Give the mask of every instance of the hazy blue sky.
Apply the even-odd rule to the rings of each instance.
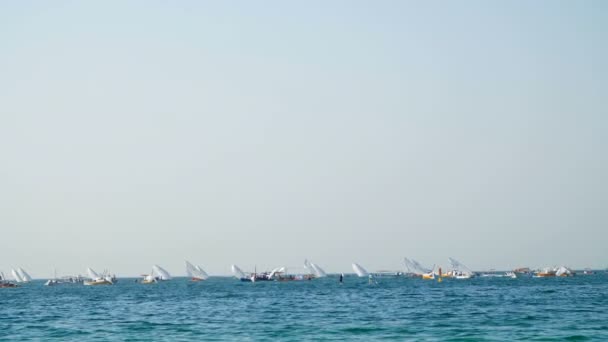
[[[298,266],[308,257],[331,272],[348,271],[353,260],[372,270],[401,268],[403,255],[431,265],[452,256],[475,269],[566,264],[575,267],[608,267],[608,1],[263,1],[172,2],[166,1],[16,1],[0,3],[0,270],[20,265],[37,277],[50,277],[55,266],[60,273],[83,273],[87,265],[99,270],[109,268],[121,275],[138,275],[157,263],[176,274],[184,274],[184,258],[215,274],[227,274],[233,262],[245,269]]]

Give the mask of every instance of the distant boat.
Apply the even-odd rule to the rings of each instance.
[[[21,277],[19,273],[14,269],[11,269],[11,274],[15,282],[18,283],[24,282]]]
[[[312,275],[317,278],[326,277],[326,273],[321,267],[314,263],[310,262],[306,259],[304,262],[304,268],[308,271],[310,275]]]
[[[88,286],[109,285],[114,285],[117,280],[115,275],[110,275],[108,271],[104,271],[103,275],[100,275],[90,268],[87,268],[87,273],[90,279],[91,280],[84,281],[84,285]]]
[[[583,270],[583,274],[586,275],[594,275],[595,273],[592,269],[588,268],[586,268]]]
[[[56,274],[56,270],[54,270],[54,275],[52,279],[47,280],[44,285],[47,286],[55,286],[67,284],[83,284],[84,280],[80,275],[76,276],[66,276],[59,278],[58,278]]]
[[[196,266],[187,261],[185,261],[186,265],[186,271],[188,275],[191,279],[193,281],[202,281],[208,279],[208,275],[200,266]]]
[[[433,268],[427,272],[421,275],[422,279],[427,280],[433,280],[437,277],[441,278],[442,274],[441,273],[441,268],[435,265],[433,265]]]
[[[452,270],[447,274],[453,278],[458,279],[466,279],[473,278],[476,274],[463,264],[456,260],[450,257],[448,259],[452,267]]]
[[[479,275],[480,277],[489,278],[487,277],[494,278],[517,278],[517,276],[515,272],[510,271],[502,273],[499,273],[493,272],[492,271],[488,273],[483,273]]]
[[[286,266],[273,269],[267,276],[268,280],[273,280],[281,282],[298,281],[304,281],[313,279],[321,276],[325,276],[324,272],[321,268],[316,269],[314,264],[310,263],[311,266],[308,267],[304,266],[304,272],[288,273]]]
[[[406,275],[413,277],[422,277],[426,274],[431,274],[432,270],[422,266],[420,263],[413,259],[409,260],[406,256],[404,259],[404,263],[406,268]]]
[[[158,265],[154,265],[153,264],[151,273],[148,275],[144,275],[144,277],[141,282],[143,283],[141,284],[149,284],[156,283],[160,281],[167,281],[172,279],[172,278],[168,271]]]
[[[360,265],[356,263],[353,263],[352,266],[353,270],[359,278],[360,277],[367,277],[369,276],[369,272],[368,272]]]
[[[513,271],[514,273],[519,274],[532,274],[532,270],[528,267],[521,267],[514,270]]]
[[[19,268],[11,270],[11,272],[15,280],[15,281],[20,282],[26,283],[32,281],[32,278],[23,268],[19,267]]]
[[[243,282],[269,281],[273,280],[274,275],[268,272],[258,273],[256,271],[247,276],[239,267],[235,265],[231,265],[231,269],[234,276],[238,279]]]
[[[14,288],[20,286],[6,279],[6,277],[3,272],[0,272],[0,288]]]
[[[555,276],[560,277],[570,277],[575,275],[574,271],[564,266],[560,266],[557,270],[556,269]]]
[[[534,275],[535,278],[556,277],[557,268],[555,267],[546,267],[541,269],[540,269],[535,272]]]

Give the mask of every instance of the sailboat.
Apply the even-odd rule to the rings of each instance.
[[[0,272],[0,288],[14,288],[20,286],[6,279],[6,277],[3,272]]]
[[[546,267],[544,268],[539,270],[535,272],[533,277],[535,278],[539,278],[552,277],[556,276],[557,268],[555,267]]]
[[[172,278],[170,274],[163,268],[158,265],[154,265],[153,264],[151,273],[148,275],[144,275],[144,277],[141,282],[143,283],[141,284],[149,284],[156,283],[160,281],[164,281],[171,280]]]
[[[273,278],[276,273],[279,269],[273,270],[275,274],[267,272],[258,273],[255,271],[248,276],[236,265],[231,265],[231,269],[234,276],[238,279],[243,282],[269,281],[274,280]]]
[[[369,272],[366,270],[360,265],[356,263],[354,263],[353,262],[352,267],[354,271],[358,277],[367,277],[369,276]]]
[[[327,275],[326,273],[321,267],[314,263],[307,260],[305,260],[304,263],[304,268],[308,271],[309,275],[310,275],[316,278],[326,277]]]
[[[90,280],[84,281],[84,285],[88,286],[107,285],[114,285],[117,280],[115,275],[111,275],[107,270],[101,275],[96,272],[91,268],[87,268],[87,273]]]
[[[427,280],[434,280],[437,276],[440,280],[443,275],[441,273],[441,267],[437,266],[438,265],[433,265],[433,268],[427,272],[421,275],[422,279]]]
[[[193,281],[202,281],[208,279],[208,275],[200,266],[196,266],[187,261],[185,261],[186,265],[186,271],[188,275],[191,279]]]
[[[76,276],[64,276],[60,278],[57,277],[57,272],[55,269],[53,272],[53,278],[48,280],[47,281],[44,285],[47,286],[54,286],[68,284],[83,284],[84,280],[80,275]]]
[[[22,268],[20,266],[17,270],[17,272],[21,278],[23,282],[28,282],[32,281],[32,277]]]
[[[13,278],[16,283],[20,283],[24,282],[20,275],[15,269],[11,269],[11,274]]]
[[[564,266],[560,266],[557,270],[555,274],[555,276],[560,277],[570,277],[575,275],[575,273],[570,269]]]
[[[456,260],[450,257],[448,259],[452,267],[452,271],[448,273],[452,278],[459,279],[466,279],[473,278],[475,275],[473,271],[472,271],[467,267],[463,264]]]
[[[406,269],[406,274],[412,277],[422,277],[426,274],[429,274],[433,271],[430,269],[428,269],[422,266],[420,263],[413,259],[411,260],[407,258],[404,258],[404,261]]]

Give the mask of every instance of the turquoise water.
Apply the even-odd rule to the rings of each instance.
[[[276,282],[242,283],[232,278],[212,278],[205,282],[193,283],[184,278],[153,285],[141,285],[130,279],[122,279],[116,286],[92,287],[72,285],[45,288],[39,280],[16,289],[0,289],[0,340],[165,340],[169,341],[216,340],[432,340],[608,340],[608,275],[603,272],[595,275],[566,278],[521,278],[517,279],[481,278],[466,280],[445,280],[441,283],[405,278],[378,278],[378,284],[369,285],[366,280],[347,275],[344,285],[339,285],[336,277],[300,282],[280,283]]]

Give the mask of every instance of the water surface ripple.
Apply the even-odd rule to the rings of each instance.
[[[335,277],[302,282],[281,283],[277,282],[242,283],[232,278],[217,277],[195,284],[182,277],[155,285],[142,285],[131,279],[122,279],[116,286],[96,287],[74,286],[43,287],[40,280],[16,289],[0,289],[0,339],[5,340],[164,340],[168,341],[215,340],[434,340],[472,341],[499,340],[608,340],[608,275],[600,273],[596,275],[546,279],[526,278],[513,279],[493,278],[479,278],[468,280],[445,280],[441,283],[407,278],[378,278],[378,284],[369,285],[366,279],[347,276],[342,286]]]

